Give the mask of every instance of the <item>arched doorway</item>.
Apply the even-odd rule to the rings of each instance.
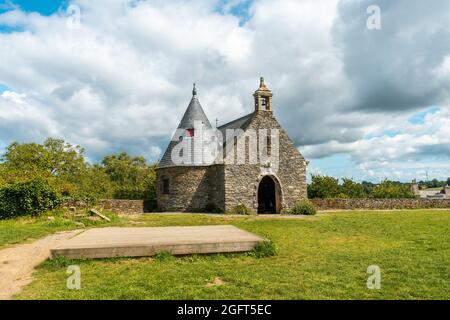
[[[280,213],[280,195],[279,186],[273,178],[269,176],[264,176],[261,180],[258,187],[258,213],[263,214],[273,214]]]

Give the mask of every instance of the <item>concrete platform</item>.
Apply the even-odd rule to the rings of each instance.
[[[175,255],[206,253],[244,252],[251,250],[265,239],[230,225],[222,225],[220,226],[169,227],[135,228],[100,228],[87,230],[51,250],[52,257],[63,256],[70,259],[91,258],[134,257],[152,256],[161,251],[168,251]]]

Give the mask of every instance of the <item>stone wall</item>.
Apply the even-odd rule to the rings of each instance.
[[[245,164],[235,164],[235,162],[202,167],[165,167],[157,169],[158,207],[161,211],[188,211],[203,209],[211,204],[222,211],[230,212],[236,205],[243,204],[255,212],[258,208],[258,200],[257,196],[259,183],[264,176],[271,176],[275,183],[277,190],[277,212],[284,212],[293,207],[296,202],[306,197],[306,162],[286,133],[282,129],[272,113],[262,111],[254,115],[248,127],[257,131],[261,129],[279,129],[279,153],[275,159],[275,153],[271,161],[272,165],[267,167],[258,160],[258,164],[250,164],[247,155]],[[164,179],[169,179],[170,189],[167,195],[162,193]],[[238,143],[244,142],[246,146],[245,150],[248,155],[248,140],[243,136]],[[234,155],[236,160],[237,151],[235,150]]]
[[[366,209],[370,210],[405,209],[417,209],[440,208],[450,208],[450,199],[424,199],[416,198],[414,199],[313,199],[311,200],[318,210],[349,210]]]
[[[158,190],[157,194],[158,208],[162,211],[191,211],[204,208],[208,204],[210,195],[209,172],[209,167],[169,167],[165,168],[157,168],[157,186]],[[169,179],[169,194],[163,194],[162,190],[164,179]]]
[[[116,213],[127,214],[138,214],[143,213],[152,212],[156,210],[156,201],[148,200],[130,200],[108,199],[103,200],[99,200],[96,204],[90,204],[83,201],[69,201],[64,204],[64,207],[74,207],[78,209],[82,209],[95,208],[102,210],[108,210]]]
[[[271,112],[257,112],[251,121],[248,128],[256,130],[257,133],[259,129],[269,129],[268,134],[270,134],[270,130],[279,129],[279,152],[277,156],[274,152],[271,159],[272,165],[266,166],[258,158],[258,164],[225,165],[225,211],[231,211],[236,205],[243,204],[255,212],[258,210],[258,200],[257,196],[259,183],[264,176],[270,176],[275,182],[277,193],[277,205],[278,211],[285,212],[294,206],[297,201],[306,198],[307,189],[306,178],[306,162],[291,140],[281,127]],[[246,151],[249,151],[248,140],[244,136],[239,139],[246,139]],[[274,166],[278,162],[278,167]],[[235,158],[237,153],[235,149]]]
[[[213,165],[208,168],[208,185],[209,191],[208,200],[208,204],[213,204],[219,211],[224,212],[225,210],[225,196],[224,189],[225,185],[224,178],[224,165],[219,164],[217,165]]]
[[[450,209],[450,199],[366,199],[311,199],[318,210],[376,210],[399,209],[419,209],[446,208]],[[109,199],[105,200],[101,200],[95,205],[90,205],[81,201],[73,201],[65,203],[64,207],[89,208],[95,208],[103,210],[109,210],[117,213],[126,214],[134,214],[147,213],[156,211],[156,202],[143,200],[126,200]]]

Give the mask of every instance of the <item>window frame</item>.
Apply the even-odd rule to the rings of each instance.
[[[163,178],[162,181],[162,194],[165,195],[169,195],[170,193],[170,179],[168,178]]]
[[[188,128],[190,129],[186,129],[186,135],[187,137],[191,137],[191,138],[195,137],[195,129],[193,128]]]

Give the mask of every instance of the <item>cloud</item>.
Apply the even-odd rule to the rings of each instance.
[[[364,139],[348,143],[339,143],[335,141],[331,141],[324,144],[304,147],[303,151],[305,155],[315,159],[326,157],[335,154],[349,154],[351,159],[361,171],[360,175],[377,178],[390,177],[396,177],[404,179],[410,179],[422,175],[428,170],[435,173],[439,177],[445,178],[450,172],[450,108],[443,108],[426,114],[422,122],[412,123],[407,120],[401,123],[396,123],[397,132],[393,135],[382,132],[374,133],[374,137]]]
[[[343,0],[339,4],[337,17],[333,30],[335,45],[340,49],[345,73],[352,83],[353,89],[353,101],[346,107],[350,109],[365,110],[375,112],[384,111],[389,112],[413,110],[436,104],[449,104],[449,83],[447,58],[450,51],[450,43],[442,40],[450,37],[449,16],[450,2],[443,0],[436,0],[431,4],[421,1],[413,1],[401,0],[397,1],[381,0],[376,3],[380,8],[382,28],[378,31],[366,29],[366,19],[360,13],[365,11],[367,7],[367,2]],[[444,71],[441,76],[438,71]]]
[[[210,71],[230,67],[246,59],[247,31],[238,27],[238,19],[232,16],[223,16],[200,6],[200,2],[187,3],[180,1],[169,6],[162,2],[142,2],[131,6],[129,1],[99,2],[76,1],[82,9],[82,21],[80,29],[67,28],[67,17],[60,13],[49,17],[14,10],[0,15],[0,24],[25,26],[27,32],[0,34],[1,58],[5,63],[0,66],[0,83],[5,83],[18,95],[31,93],[36,100],[27,99],[26,104],[41,116],[34,122],[37,130],[17,132],[13,128],[19,123],[26,128],[29,116],[15,117],[12,110],[17,109],[13,100],[4,101],[3,113],[13,124],[8,129],[9,134],[3,134],[0,139],[8,143],[11,139],[28,140],[38,140],[47,134],[60,135],[84,146],[93,158],[100,158],[104,152],[125,149],[147,155],[153,160],[159,155],[155,150],[163,145],[176,125],[190,99],[191,82],[198,80],[206,84],[199,90],[206,101],[229,101],[235,103],[237,109],[222,103],[206,106],[207,110],[215,107],[214,112],[232,118],[234,113],[243,112],[238,99],[218,87],[221,75]],[[6,117],[1,126],[6,129]]]
[[[189,102],[192,83],[196,81],[200,100],[212,123],[217,119],[221,124],[253,111],[252,95],[262,75],[274,93],[274,113],[303,153],[311,159],[342,153],[348,155],[356,165],[367,166],[367,170],[379,170],[374,163],[419,162],[430,156],[441,159],[448,153],[448,142],[444,126],[448,117],[450,73],[450,44],[444,41],[450,37],[450,2],[437,0],[430,4],[419,1],[379,1],[382,17],[382,29],[374,32],[366,28],[368,3],[344,0],[224,1],[192,1],[77,0],[69,2],[81,8],[80,29],[69,28],[64,10],[48,16],[22,11],[18,8],[0,14],[0,25],[13,31],[0,33],[0,83],[7,89],[0,98],[0,144],[5,145],[14,140],[27,141],[41,140],[50,135],[58,136],[85,147],[90,159],[99,161],[106,153],[124,150],[134,154],[142,154],[152,161],[158,159]],[[431,106],[439,106],[440,112],[426,115],[422,123],[412,124],[407,119]]]

